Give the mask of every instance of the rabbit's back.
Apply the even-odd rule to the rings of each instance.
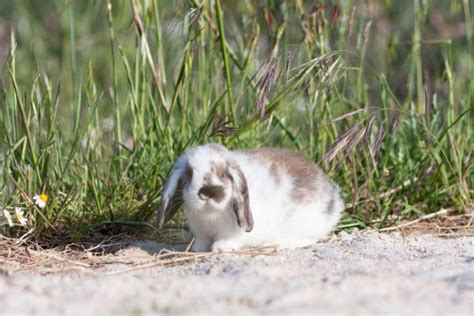
[[[246,175],[249,186],[250,207],[253,213],[255,223],[254,230],[250,234],[258,238],[273,240],[280,239],[279,244],[283,247],[293,247],[295,242],[304,244],[314,242],[329,232],[337,224],[344,206],[339,194],[338,189],[312,161],[302,155],[285,150],[264,148],[236,152],[241,168]]]

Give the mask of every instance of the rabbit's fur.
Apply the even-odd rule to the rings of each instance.
[[[299,154],[279,149],[260,149],[240,151],[229,151],[223,146],[215,144],[207,144],[190,149],[178,159],[171,174],[164,187],[161,198],[159,216],[159,227],[173,215],[182,204],[190,228],[195,237],[192,251],[229,251],[249,247],[274,246],[280,248],[292,248],[304,246],[314,243],[332,230],[340,218],[344,205],[337,188],[312,161]]]

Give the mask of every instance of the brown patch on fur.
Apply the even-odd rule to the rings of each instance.
[[[262,161],[270,164],[269,169],[277,184],[281,182],[282,173],[286,173],[294,180],[294,187],[291,196],[292,200],[297,202],[304,203],[312,201],[318,190],[318,186],[324,186],[328,184],[323,174],[313,161],[300,154],[285,150],[268,148],[259,149],[244,151],[244,153],[254,159]]]
[[[180,180],[183,179],[184,182],[189,183],[190,183],[191,180],[193,175],[193,170],[189,164],[186,164],[185,171],[183,175]]]
[[[203,187],[199,191],[198,195],[203,195],[216,201],[221,202],[225,198],[224,187],[219,185],[213,185],[211,181],[213,173],[224,183],[228,183],[232,182],[234,186],[230,205],[236,216],[238,225],[249,232],[253,229],[253,218],[249,206],[249,195],[247,182],[245,176],[239,166],[233,162],[219,163],[212,161],[210,162],[211,170],[204,177]],[[238,182],[239,186],[234,185]]]
[[[231,181],[226,172],[227,168],[224,164],[214,162],[210,162],[211,167],[211,171],[204,176],[203,186],[198,193],[213,199],[217,202],[221,202],[225,197],[224,188],[219,185],[213,185],[211,182],[212,174],[216,174],[218,178],[225,182]]]
[[[254,223],[253,221],[253,217],[250,210],[249,203],[249,198],[248,187],[247,182],[245,176],[240,168],[237,164],[232,164],[228,167],[233,169],[239,178],[239,186],[235,188],[240,194],[234,194],[232,201],[232,207],[236,215],[238,224],[240,227],[244,228],[246,232],[250,232],[253,228]],[[229,174],[231,178],[233,177]]]
[[[273,177],[274,178],[277,185],[280,184],[281,179],[281,175],[279,173],[279,167],[277,163],[273,162],[271,162],[270,169],[270,173]]]
[[[173,195],[166,206],[166,208],[164,211],[165,217],[164,222],[170,220],[178,210],[183,203],[183,192],[187,185],[188,186],[191,181],[193,174],[193,170],[189,164],[186,163],[185,170],[180,178],[179,178],[176,189]],[[160,205],[160,208],[163,209],[164,205]],[[163,203],[163,200],[160,202]]]
[[[226,172],[228,167],[226,165],[217,163],[211,162],[211,165],[214,172],[216,173],[217,177],[223,181],[227,178],[227,176]]]
[[[199,190],[198,194],[199,196],[203,196],[216,201],[217,202],[219,202],[223,200],[225,196],[223,187],[219,185],[205,185]]]

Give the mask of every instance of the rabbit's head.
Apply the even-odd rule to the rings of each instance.
[[[238,164],[232,159],[231,154],[225,147],[215,144],[208,144],[191,149],[178,159],[170,176],[166,182],[161,195],[160,209],[158,217],[159,227],[167,220],[171,218],[182,204],[187,212],[202,212],[202,216],[209,216],[222,214],[222,212],[231,212],[235,214],[238,225],[248,232],[253,229],[253,221],[249,206],[248,188],[246,178]]]

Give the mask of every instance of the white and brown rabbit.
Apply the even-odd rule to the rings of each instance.
[[[299,154],[279,149],[261,149],[238,151],[230,151],[223,146],[215,144],[207,144],[190,149],[179,158],[162,192],[158,217],[159,227],[175,213],[180,206],[184,205],[185,214],[191,231],[195,237],[192,251],[230,251],[248,247],[274,246],[280,248],[292,248],[306,246],[317,241],[332,230],[340,218],[344,205],[337,188],[312,161]]]

